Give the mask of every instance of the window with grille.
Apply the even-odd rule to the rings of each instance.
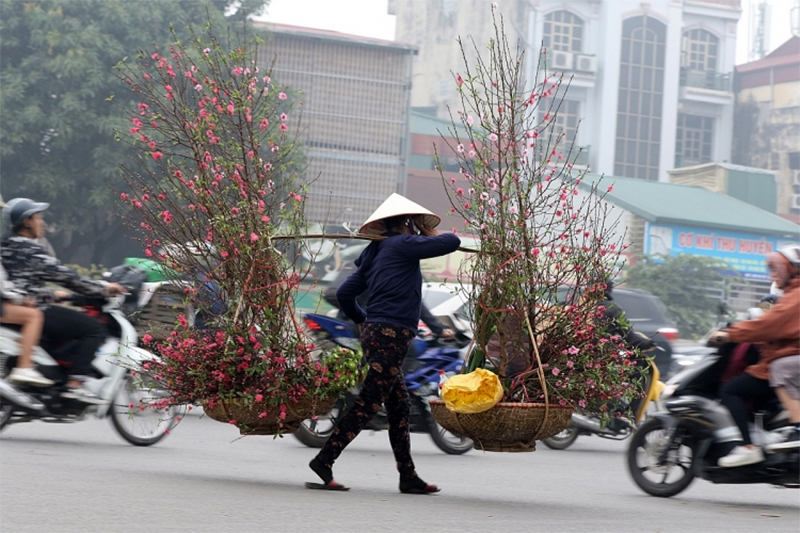
[[[666,25],[645,15],[624,20],[621,48],[618,103],[615,145],[615,162],[614,171],[616,175],[651,180],[658,180],[661,122],[664,75]]]
[[[545,114],[554,114],[554,130],[558,135],[563,131],[565,134],[565,140],[571,143],[575,137],[580,119],[580,100],[574,100],[564,99],[558,108],[558,102],[553,102],[553,108],[550,110],[550,99],[540,100],[538,109],[539,111],[539,121],[544,121]]]
[[[675,167],[680,168],[710,162],[712,158],[712,148],[714,120],[710,117],[705,117],[679,113],[676,136]]]
[[[708,31],[701,29],[693,29],[683,33],[682,44],[682,49],[681,66],[694,71],[707,72],[716,72],[717,65],[718,45],[718,38]]]
[[[583,20],[570,12],[562,10],[546,14],[544,21],[543,44],[547,50],[575,52],[581,52],[582,48]]]

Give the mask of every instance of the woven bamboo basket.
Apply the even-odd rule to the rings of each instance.
[[[569,406],[549,405],[534,403],[499,403],[487,411],[467,414],[450,411],[445,405],[444,401],[437,399],[430,399],[431,414],[443,428],[453,433],[473,440],[475,449],[486,451],[507,452],[518,452],[535,451],[535,441],[551,437],[562,431],[569,425],[573,409]]]
[[[280,421],[280,409],[265,402],[255,402],[250,405],[245,406],[236,401],[228,401],[222,400],[215,403],[213,407],[209,407],[209,402],[205,400],[201,401],[205,414],[214,420],[226,423],[235,421],[242,435],[274,435],[278,433],[294,433],[303,421],[315,415],[326,413],[332,409],[337,399],[335,397],[323,399],[308,397],[300,399],[297,403],[289,403],[285,420]],[[263,418],[258,416],[264,412],[268,413]],[[278,426],[282,421],[283,427]]]

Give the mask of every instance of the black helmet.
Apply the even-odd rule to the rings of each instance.
[[[36,213],[44,211],[49,207],[49,203],[37,202],[27,198],[14,198],[6,203],[2,210],[3,217],[11,227],[15,229],[19,227],[24,221],[32,216]]]

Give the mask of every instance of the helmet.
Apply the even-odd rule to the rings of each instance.
[[[776,252],[787,258],[794,266],[800,270],[800,246],[796,245],[787,245],[779,248]]]
[[[32,216],[36,213],[44,211],[49,207],[49,203],[36,202],[27,198],[15,198],[8,201],[2,211],[4,219],[9,223],[12,228],[16,228],[21,225],[24,221]]]

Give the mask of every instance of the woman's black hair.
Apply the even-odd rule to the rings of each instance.
[[[396,215],[398,216],[388,217],[383,220],[384,225],[386,232],[396,227],[403,225],[407,219],[407,215]]]

